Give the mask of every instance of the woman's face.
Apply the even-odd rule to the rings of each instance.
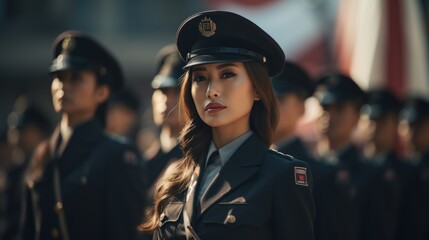
[[[200,118],[208,125],[214,128],[223,127],[228,127],[228,129],[241,130],[250,130],[249,120],[250,114],[254,101],[259,99],[243,63],[239,62],[233,63],[218,63],[201,65],[193,67],[191,78],[192,83],[191,88],[191,94]]]
[[[77,116],[86,116],[94,114],[98,106],[108,98],[108,87],[104,85],[100,86],[97,86],[95,73],[91,71],[65,71],[54,74],[51,86],[52,99],[55,111]]]

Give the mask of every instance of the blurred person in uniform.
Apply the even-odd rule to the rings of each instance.
[[[170,164],[175,161],[182,158],[183,154],[178,143],[178,137],[180,132],[184,125],[183,113],[181,116],[177,105],[179,101],[179,80],[184,73],[183,67],[185,65],[178,52],[176,46],[174,44],[163,47],[159,52],[155,60],[155,70],[156,74],[152,81],[151,85],[153,89],[152,100],[153,121],[159,128],[159,135],[157,141],[154,141],[152,145],[146,153],[145,156],[149,157],[148,164],[149,184],[152,185],[166,168]]]
[[[129,89],[124,89],[120,91],[112,94],[109,98],[108,103],[106,123],[106,131],[111,134],[118,137],[125,137],[128,141],[135,142],[140,103],[136,95]]]
[[[362,222],[362,239],[381,239],[392,240],[396,238],[399,220],[399,215],[403,186],[407,180],[411,169],[398,154],[395,148],[398,140],[399,113],[403,105],[402,101],[387,89],[377,89],[367,92],[367,103],[361,108],[361,114],[370,121],[369,139],[364,146],[365,161],[369,164],[377,168],[375,179],[371,182],[369,195],[365,203]]]
[[[323,76],[318,80],[315,95],[324,111],[320,119],[320,125],[322,133],[322,139],[318,143],[316,155],[318,161],[324,164],[324,168],[320,168],[315,181],[320,191],[315,197],[317,213],[315,224],[315,231],[316,239],[343,240],[349,240],[360,239],[360,214],[362,202],[366,195],[370,177],[368,166],[363,164],[361,151],[352,143],[352,137],[360,118],[360,109],[365,101],[365,94],[357,84],[348,76],[337,72],[333,72]]]
[[[429,239],[429,99],[422,97],[412,97],[407,102],[401,114],[402,119],[406,121],[409,125],[410,143],[412,150],[412,155],[410,161],[414,166],[414,170],[411,175],[411,179],[405,187],[406,191],[404,204],[402,208],[401,222],[399,239],[412,239],[425,240]]]
[[[314,239],[313,232],[314,206],[311,192],[312,180],[307,164],[288,155],[269,149],[278,119],[276,101],[270,78],[279,73],[283,67],[285,59],[282,49],[268,34],[248,19],[234,13],[222,11],[206,11],[192,15],[181,24],[177,34],[177,45],[180,55],[186,62],[186,72],[181,86],[180,109],[186,112],[187,122],[181,133],[179,142],[184,152],[184,159],[172,164],[158,182],[155,197],[154,210],[142,227],[143,231],[154,232],[154,239],[245,239],[249,240],[256,239]]]
[[[281,152],[291,155],[296,158],[307,162],[311,160],[311,154],[302,139],[296,135],[296,127],[299,121],[305,112],[305,100],[309,97],[313,95],[315,84],[309,75],[303,68],[296,64],[288,61],[287,60],[281,73],[272,79],[274,91],[276,94],[278,102],[279,120],[274,136],[274,148]]]
[[[148,206],[147,211],[152,211],[153,199],[154,193],[156,186],[156,182],[169,165],[183,157],[183,153],[178,142],[179,134],[184,125],[183,113],[181,116],[177,105],[179,101],[179,82],[184,72],[183,68],[185,64],[181,58],[174,43],[161,48],[156,57],[154,66],[156,74],[151,83],[153,91],[152,96],[152,113],[154,124],[157,126],[156,137],[149,142],[150,144],[144,154],[147,159],[148,190],[146,200]],[[145,137],[150,138],[152,131],[146,129]],[[142,234],[142,239],[151,239],[150,234]]]
[[[10,163],[12,148],[9,144],[7,140],[7,128],[6,126],[0,130],[0,189],[0,239],[6,239],[6,236],[11,239],[17,239],[12,235],[11,237],[8,229],[9,229],[10,222],[8,214],[8,210],[9,198],[10,195],[8,191],[9,190],[8,185],[9,185],[8,178],[8,172]]]
[[[51,120],[48,117],[36,104],[31,102],[31,99],[21,95],[15,102],[13,111],[8,116],[8,138],[11,145],[19,147],[23,152],[26,163],[30,159],[36,147],[44,140],[48,137],[51,132],[52,128]]]
[[[60,120],[50,139],[38,146],[25,177],[27,188],[26,214],[23,219],[23,239],[92,239],[135,239],[137,235],[136,227],[142,216],[145,190],[142,162],[135,148],[126,142],[120,142],[109,137],[104,131],[106,116],[107,101],[111,93],[122,89],[124,80],[119,64],[111,54],[95,40],[83,33],[75,31],[68,31],[59,35],[53,43],[53,60],[50,69],[52,99],[55,111],[61,115]]]
[[[3,227],[5,228],[4,232],[0,237],[2,239],[17,239],[19,228],[19,222],[21,214],[24,190],[23,175],[30,159],[35,149],[42,141],[46,140],[51,132],[51,123],[45,113],[40,110],[40,108],[33,103],[29,103],[29,99],[24,96],[20,96],[15,102],[13,110],[8,116],[7,122],[8,124],[7,135],[7,139],[6,143],[8,148],[8,153],[0,159],[4,176],[5,205],[6,211],[3,216],[5,220]]]

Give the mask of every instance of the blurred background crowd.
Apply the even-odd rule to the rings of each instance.
[[[302,111],[293,113],[285,104],[285,119],[296,117],[291,130],[280,133],[281,121],[275,147],[281,150],[282,145],[293,136],[299,136],[308,153],[292,153],[297,147],[284,151],[309,162],[314,174],[315,188],[314,193],[318,215],[316,219],[316,238],[324,239],[394,239],[402,234],[401,239],[428,239],[428,207],[419,207],[428,204],[429,160],[429,65],[428,58],[429,0],[189,0],[175,1],[95,0],[91,1],[49,0],[36,1],[22,0],[0,0],[0,239],[10,228],[10,222],[19,222],[20,204],[10,203],[11,196],[20,196],[21,175],[36,146],[50,135],[58,118],[52,107],[50,91],[51,80],[48,69],[52,61],[51,50],[53,41],[58,34],[69,29],[81,30],[91,35],[109,49],[121,64],[126,80],[126,90],[110,97],[106,131],[128,138],[138,147],[144,159],[159,159],[160,149],[170,152],[176,147],[174,140],[181,126],[177,119],[168,124],[156,118],[156,110],[172,112],[176,101],[159,106],[156,101],[165,101],[169,88],[174,88],[176,83],[164,87],[153,78],[163,71],[177,79],[177,70],[160,68],[159,51],[165,46],[175,42],[175,34],[179,24],[189,15],[201,10],[218,9],[236,12],[254,21],[278,41],[290,62],[300,65],[306,73],[304,78],[299,69],[291,68],[292,75],[284,77],[300,79],[299,85],[309,78],[311,87],[282,88],[281,83],[277,87],[280,104],[292,101],[281,95],[292,92],[297,93],[297,102],[302,101]],[[163,160],[161,165],[149,164],[149,183],[152,184],[170,159],[181,157],[176,148],[174,154]],[[386,163],[391,157],[380,157],[387,152],[394,154],[400,165]],[[335,233],[324,231],[333,228],[343,218],[344,229]],[[355,157],[366,164],[344,163]],[[335,123],[335,116],[345,112],[349,119],[338,117]],[[352,144],[356,151],[344,157]],[[356,236],[354,228],[359,225],[361,230]],[[344,219],[360,219],[359,224]],[[414,231],[420,238],[406,235]],[[398,234],[399,225],[407,228]],[[366,211],[378,214],[361,214]],[[339,214],[332,214],[336,207]]]

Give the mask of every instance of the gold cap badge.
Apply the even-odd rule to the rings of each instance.
[[[211,20],[210,18],[205,17],[200,21],[199,26],[199,30],[202,35],[202,36],[206,37],[210,37],[214,35],[216,30],[216,23]]]
[[[75,45],[75,41],[73,39],[69,34],[63,41],[62,46],[63,51],[69,51],[73,49]]]

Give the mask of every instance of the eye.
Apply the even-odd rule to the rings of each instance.
[[[202,75],[196,75],[192,77],[192,81],[196,82],[200,82],[206,80],[206,78]]]
[[[232,72],[226,72],[222,74],[221,77],[223,79],[230,78],[236,76],[236,74]]]
[[[73,82],[77,82],[82,81],[83,77],[81,76],[83,75],[77,72],[73,72],[71,76],[71,79]]]

